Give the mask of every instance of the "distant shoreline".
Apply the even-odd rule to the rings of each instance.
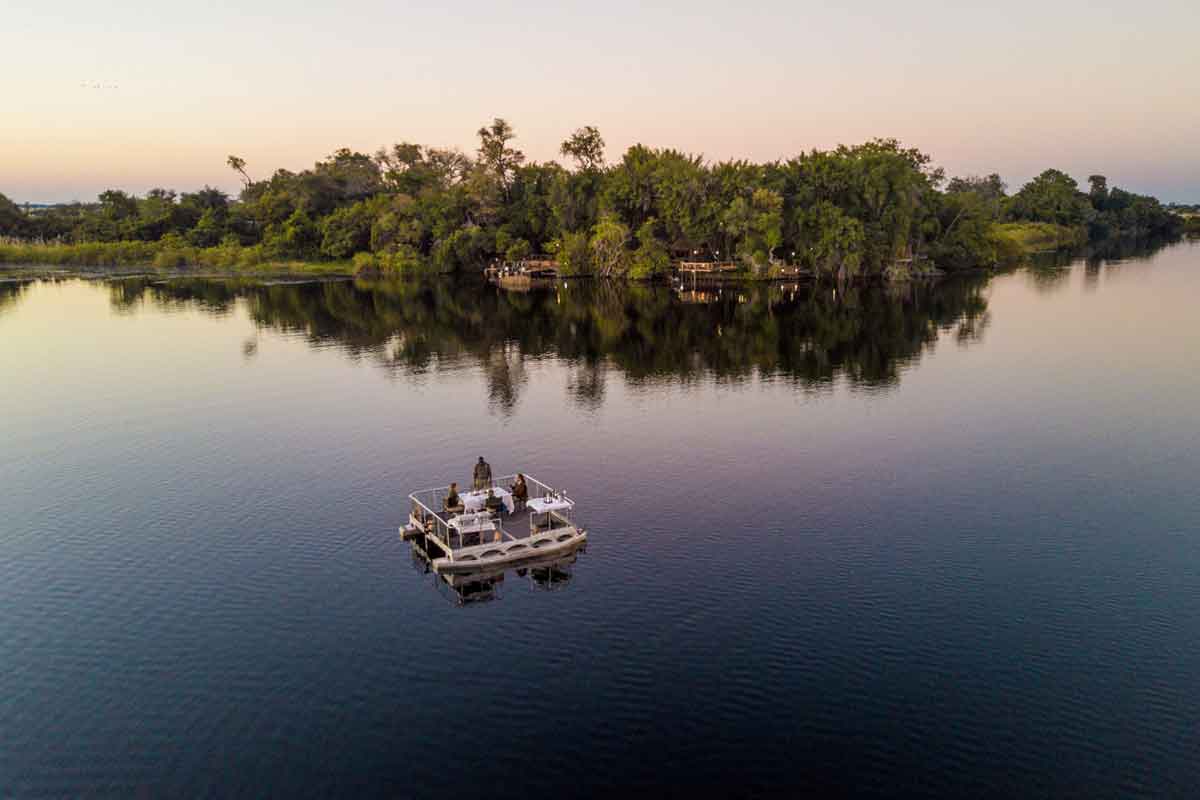
[[[0,243],[0,266],[6,269],[35,270],[50,268],[71,274],[116,276],[155,275],[198,278],[281,277],[339,278],[380,277],[387,274],[347,261],[276,260],[265,257],[259,248],[224,245],[210,248],[176,247],[160,242]],[[1005,243],[1005,261],[1012,262],[1038,253],[1076,249],[1088,244],[1086,229],[1043,223],[996,223],[995,232],[997,239]],[[705,283],[762,282],[817,279],[812,273],[776,275],[739,272],[735,274],[698,278]],[[935,277],[945,273],[931,269],[904,276],[910,278]],[[432,278],[440,273],[430,269],[412,271]],[[987,270],[997,265],[984,263],[976,269]]]

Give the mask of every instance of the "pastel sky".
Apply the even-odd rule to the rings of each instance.
[[[601,128],[612,160],[635,142],[702,153],[709,158],[783,159],[802,150],[890,135],[930,153],[950,174],[1000,173],[1013,189],[1045,167],[1059,167],[1079,178],[1101,171],[1115,184],[1170,200],[1200,202],[1200,7],[1196,0],[1089,0],[938,3],[929,1],[830,3],[777,0],[575,3],[422,2],[351,0],[314,7],[291,0],[217,0],[188,4],[125,0],[3,1],[0,13],[0,191],[20,202],[87,200],[109,186],[141,193],[155,185],[186,190],[209,184],[234,191],[240,184],[224,164],[230,152],[246,157],[251,175],[264,178],[277,168],[302,169],[341,145],[369,152],[397,140],[475,149],[475,130],[496,115],[510,120],[528,157],[548,161],[569,131],[589,123]]]

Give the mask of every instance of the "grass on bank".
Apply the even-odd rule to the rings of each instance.
[[[63,243],[35,243],[0,239],[0,264],[51,266],[85,269],[122,268],[156,270],[205,270],[236,275],[300,274],[307,275],[405,274],[421,272],[427,269],[415,255],[359,253],[350,261],[296,261],[280,259],[268,253],[262,245],[225,244],[205,248],[193,246],[174,235],[155,242],[134,241]],[[1000,261],[1009,260],[1033,253],[1077,247],[1087,243],[1087,229],[1037,222],[997,223],[993,229]],[[761,275],[739,274],[742,278],[755,277],[770,280],[785,277],[774,269]],[[1189,220],[1191,230],[1197,220]]]
[[[328,275],[349,275],[354,273],[354,265],[347,261],[315,262],[282,260],[271,256],[260,246],[222,245],[205,248],[196,247],[168,238],[155,242],[127,241],[118,242],[40,243],[0,241],[0,264],[53,266],[77,268],[131,268],[157,270],[205,269],[236,274],[273,274],[286,273]]]
[[[994,233],[1006,255],[1021,255],[1054,250],[1078,247],[1087,244],[1088,239],[1086,227],[1071,227],[1041,222],[1014,222],[1012,223],[999,223],[994,226]]]

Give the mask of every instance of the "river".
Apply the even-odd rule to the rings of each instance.
[[[378,794],[397,797],[670,795],[1189,796],[1200,783],[1200,472],[1200,243],[1181,243],[1146,254],[947,279],[933,286],[652,288],[573,284],[521,295],[471,283],[304,283],[9,275],[0,290],[0,796]],[[521,470],[570,492],[590,533],[586,551],[554,570],[509,571],[479,602],[465,602],[420,563],[399,536],[409,491],[467,477],[480,454],[501,474]]]

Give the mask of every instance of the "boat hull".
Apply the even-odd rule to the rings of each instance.
[[[587,534],[584,529],[571,527],[544,532],[529,537],[503,542],[490,542],[454,551],[453,558],[447,557],[436,558],[432,562],[433,569],[438,573],[449,574],[474,572],[500,565],[511,565],[526,560],[542,559],[548,556],[565,554],[579,548],[586,543]]]

